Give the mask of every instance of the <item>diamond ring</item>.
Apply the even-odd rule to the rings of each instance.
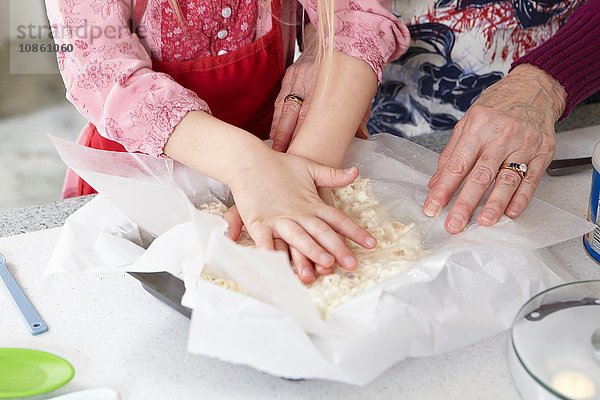
[[[525,177],[527,170],[527,164],[523,163],[511,162],[510,163],[506,163],[502,165],[500,169],[507,169],[512,170],[518,173],[521,177]]]

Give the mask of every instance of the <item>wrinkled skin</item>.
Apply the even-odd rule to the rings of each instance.
[[[434,217],[450,200],[459,187],[463,184],[445,222],[446,231],[459,234],[464,229],[487,190],[491,187],[491,192],[477,218],[478,223],[485,226],[494,225],[503,214],[513,219],[521,215],[532,198],[545,170],[553,158],[555,146],[555,135],[554,124],[562,114],[566,103],[566,94],[562,86],[543,71],[529,64],[524,64],[517,67],[504,78],[485,90],[456,125],[448,144],[440,155],[437,170],[429,182],[430,192],[424,204],[424,214]],[[500,168],[503,164],[511,162],[526,163],[529,168],[523,178],[515,171]]]

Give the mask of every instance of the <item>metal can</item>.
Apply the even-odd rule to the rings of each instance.
[[[596,228],[584,236],[584,245],[590,256],[600,263],[600,142],[595,145],[592,156],[592,162],[593,166],[589,207],[588,212],[588,221],[596,224]]]

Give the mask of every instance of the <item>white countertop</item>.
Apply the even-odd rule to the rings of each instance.
[[[396,365],[365,388],[322,381],[290,382],[247,368],[187,353],[185,349],[189,321],[151,296],[132,278],[122,274],[100,277],[88,275],[66,276],[54,282],[46,294],[41,289],[41,277],[60,230],[54,229],[0,239],[0,251],[6,256],[11,270],[50,328],[48,333],[36,337],[30,336],[8,297],[0,289],[0,346],[33,348],[51,352],[70,360],[77,373],[71,383],[52,394],[60,394],[93,387],[109,387],[119,391],[122,399],[343,399],[444,399],[477,400],[492,399],[515,400],[520,398],[510,376],[506,361],[506,333],[494,337],[457,351],[430,358],[412,359]],[[581,217],[586,217],[590,179],[590,171],[563,177],[545,177],[537,195],[544,200]],[[552,247],[550,251],[578,279],[600,279],[600,267],[584,252],[581,237]],[[576,156],[591,143],[600,138],[600,132],[596,128],[574,137],[559,135],[560,157]]]

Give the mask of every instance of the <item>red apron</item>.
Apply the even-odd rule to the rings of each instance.
[[[202,58],[194,61],[168,62],[153,60],[153,70],[168,74],[181,85],[197,93],[210,107],[213,116],[250,132],[262,139],[268,139],[274,111],[274,104],[286,67],[292,63],[294,44],[294,36],[295,0],[273,0],[272,5],[272,30],[254,42],[239,49],[221,56]],[[118,143],[105,138],[99,134],[95,127],[91,126],[87,138],[81,138],[80,143],[92,148],[103,150],[125,152],[125,148]],[[146,6],[147,0],[137,0],[132,17],[134,22],[139,22]],[[80,196],[97,193],[94,189],[81,179],[79,179],[76,196]]]

